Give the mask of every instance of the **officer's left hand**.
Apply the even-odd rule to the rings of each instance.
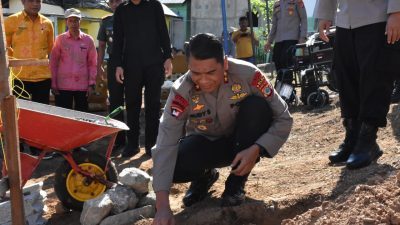
[[[254,144],[250,147],[238,153],[234,159],[231,165],[232,168],[236,168],[230,172],[238,176],[242,176],[248,174],[253,168],[259,156],[260,151],[260,147],[259,146]]]
[[[390,44],[394,44],[395,42],[400,40],[400,12],[395,12],[397,13],[391,13],[388,18],[386,27],[387,41]]]
[[[171,58],[168,58],[164,63],[165,74],[168,78],[172,73],[172,69],[173,69]]]

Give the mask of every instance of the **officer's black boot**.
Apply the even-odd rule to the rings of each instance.
[[[225,189],[222,195],[222,205],[223,207],[232,206],[236,206],[242,204],[245,200],[245,193],[244,189],[248,176],[248,174],[244,176],[235,176],[237,175],[230,174],[227,179],[225,183]]]
[[[183,199],[183,202],[186,207],[193,205],[193,204],[202,200],[207,196],[208,192],[211,187],[217,180],[219,176],[219,172],[215,169],[210,169],[212,170],[207,170],[204,175],[197,180],[191,182],[191,184],[185,195]]]
[[[372,162],[378,159],[383,153],[376,142],[378,127],[370,125],[366,123],[362,123],[359,135],[357,141],[357,143],[352,153],[347,161],[347,168],[351,169],[355,169],[364,167],[368,166]]]
[[[396,103],[400,101],[400,80],[396,80],[395,83],[393,91],[391,97],[391,103]]]
[[[344,125],[346,131],[345,138],[342,144],[340,144],[339,148],[335,151],[330,154],[329,159],[331,163],[337,163],[346,162],[348,158],[352,152],[356,144],[360,128],[360,123],[358,120],[354,119],[344,119],[343,122],[343,127]]]

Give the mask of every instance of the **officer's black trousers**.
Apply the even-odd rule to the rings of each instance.
[[[31,95],[31,99],[32,101],[44,104],[49,104],[49,97],[51,85],[51,79],[47,79],[42,81],[37,82],[21,81],[17,79],[14,80],[13,94],[18,97],[22,94],[22,97],[28,97],[27,94],[23,93],[23,89]]]
[[[336,32],[334,56],[334,65],[337,75],[342,118],[349,118],[358,119],[362,122],[365,122],[373,126],[382,127],[386,126],[386,116],[389,109],[391,92],[393,88],[393,77],[389,74],[383,72],[377,67],[379,60],[388,60],[381,54],[386,38],[384,34],[386,23],[378,23],[354,29],[349,29],[337,28]]]
[[[232,162],[237,153],[255,144],[256,140],[269,129],[272,121],[272,111],[266,100],[257,96],[249,96],[240,103],[238,114],[236,120],[236,126],[233,134],[229,137],[222,138],[212,141],[200,135],[194,135],[188,136],[180,141],[177,160],[174,175],[174,183],[194,181],[203,175],[206,169],[218,168],[222,167],[229,166]]]
[[[294,51],[293,47],[298,43],[298,40],[284,40],[286,41],[277,42],[274,44],[273,53],[273,61],[275,65],[276,71],[278,71],[281,69],[285,69],[292,65],[293,64],[292,59],[293,59]]]
[[[108,60],[107,65],[107,81],[109,96],[109,112],[113,112],[112,111],[120,106],[124,106],[124,85],[117,82],[115,76],[115,69],[116,69],[111,62],[111,60]],[[124,136],[126,135],[125,131],[120,131],[117,136],[115,143],[117,145],[124,145],[126,137]],[[124,113],[122,112],[117,115],[113,118],[123,122],[124,122]],[[110,57],[111,59],[111,54]]]
[[[128,146],[134,148],[139,147],[139,136],[140,132],[139,119],[142,102],[142,89],[145,87],[144,95],[145,93],[145,145],[146,149],[150,149],[155,144],[158,132],[160,108],[160,103],[161,87],[165,78],[164,68],[162,63],[159,64],[146,66],[134,65],[126,65],[124,69],[124,74],[125,96],[127,115],[127,124],[130,129],[127,133]]]

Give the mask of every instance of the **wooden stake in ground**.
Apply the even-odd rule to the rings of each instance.
[[[1,34],[0,43],[0,98],[1,114],[3,130],[3,134],[5,141],[5,151],[6,163],[8,172],[10,188],[12,223],[14,225],[25,225],[25,219],[23,197],[22,193],[19,148],[19,141],[18,128],[16,118],[16,99],[11,94],[8,81],[9,77],[8,59],[6,54],[6,42],[5,40],[3,11],[0,1],[0,36]]]

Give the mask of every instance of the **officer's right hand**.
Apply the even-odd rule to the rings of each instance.
[[[158,208],[153,221],[153,225],[175,225],[175,221],[171,210],[169,207],[164,207],[166,208]]]
[[[153,221],[153,225],[175,225],[175,222],[172,211],[170,207],[169,200],[169,191],[157,191],[156,194],[156,207],[157,211],[155,215],[155,217]]]
[[[318,28],[319,32],[319,36],[323,41],[328,42],[329,42],[329,39],[327,35],[326,36],[326,31],[331,27],[332,23],[332,21],[328,20],[321,20],[320,19]]]
[[[116,74],[115,72],[116,80],[117,82],[123,84],[124,76],[124,71],[122,67],[116,67]]]

